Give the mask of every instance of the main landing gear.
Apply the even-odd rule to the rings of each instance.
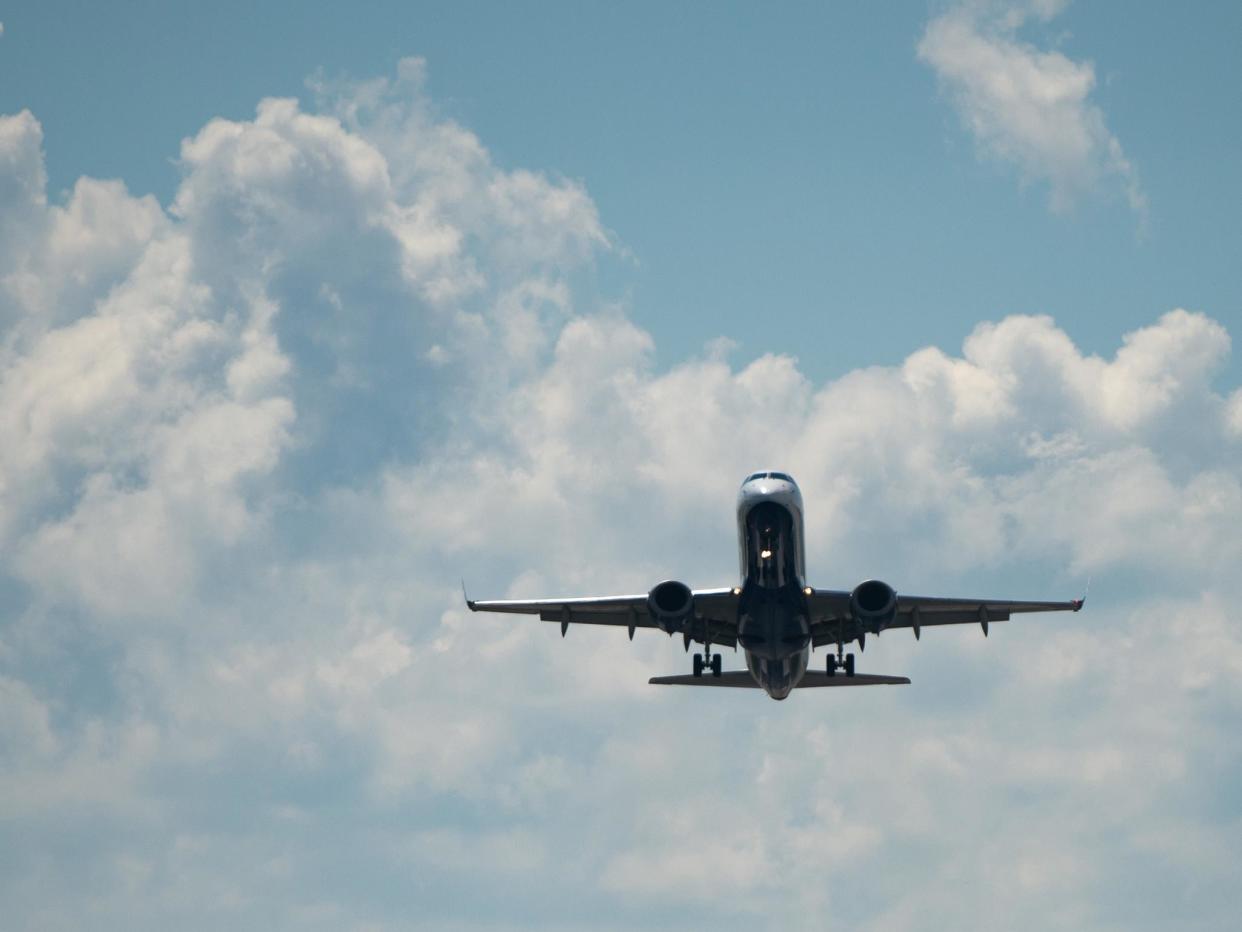
[[[834,676],[838,669],[844,669],[846,677],[853,677],[855,673],[855,659],[853,654],[844,654],[844,645],[839,642],[835,658],[830,652],[827,658],[827,664],[826,671],[828,676]]]
[[[720,654],[711,655],[710,629],[708,627],[704,641],[704,652],[700,654],[696,653],[693,659],[693,677],[701,678],[705,669],[710,669],[713,676],[719,678],[722,674],[722,658]]]
[[[709,669],[714,677],[720,677],[722,673],[722,658],[720,654],[711,655],[695,653],[693,660],[693,675],[697,678],[702,677],[704,670]]]

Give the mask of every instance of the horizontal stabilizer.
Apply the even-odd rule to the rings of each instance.
[[[722,673],[719,677],[706,673],[700,677],[696,677],[690,674],[653,677],[649,679],[649,684],[662,685],[678,685],[701,686],[747,688],[759,688],[758,684],[748,671],[731,671]]]
[[[831,676],[821,671],[808,671],[799,683],[798,688],[877,685],[908,685],[911,681],[908,677],[859,673],[852,676],[845,675],[841,673]]]
[[[878,685],[907,685],[911,681],[905,677],[865,674],[857,674],[851,677],[843,673],[834,676],[818,671],[807,671],[796,688]],[[648,681],[651,685],[680,685],[713,687],[760,688],[748,671],[729,671],[716,678],[707,672],[699,678],[689,674],[653,677]]]

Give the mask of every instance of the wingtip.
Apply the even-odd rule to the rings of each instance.
[[[1074,610],[1076,612],[1080,611],[1084,606],[1088,595],[1091,583],[1091,577],[1089,577],[1086,584],[1082,597],[1073,600]]]
[[[463,598],[467,607],[470,611],[477,611],[475,601],[469,599],[464,579],[461,579],[461,585]]]

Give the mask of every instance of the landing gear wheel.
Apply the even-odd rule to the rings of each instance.
[[[703,655],[696,653],[693,659],[693,676],[697,678],[701,677],[703,673],[704,663]]]
[[[829,677],[835,676],[837,665],[837,660],[833,655],[829,654],[827,658],[826,668],[826,672]]]
[[[722,658],[720,654],[715,654],[712,659],[711,664],[711,669],[714,677],[719,678],[722,674]]]
[[[855,660],[854,655],[851,653],[846,655],[844,665],[847,678],[855,676]]]

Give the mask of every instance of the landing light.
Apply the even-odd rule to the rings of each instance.
[[[770,559],[772,555],[772,551],[766,549],[761,551],[760,555],[761,559]]]

